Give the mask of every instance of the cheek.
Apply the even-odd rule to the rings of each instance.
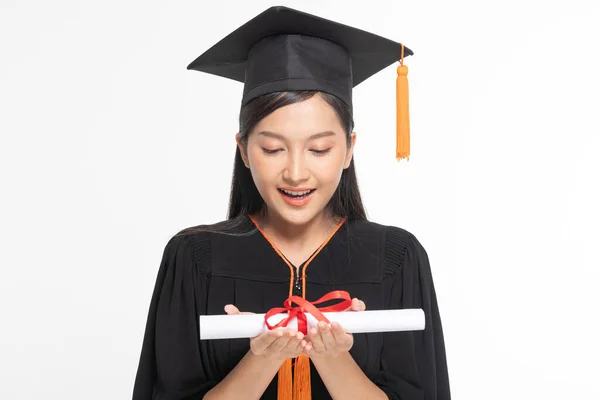
[[[250,164],[250,169],[257,188],[261,191],[261,187],[270,183],[276,178],[276,168],[275,168],[261,149],[257,147],[248,148],[248,156]]]
[[[313,173],[321,185],[333,185],[335,190],[335,188],[339,182],[343,170],[345,158],[344,152],[337,152],[336,154],[332,154],[328,157],[324,157],[320,160],[318,159],[316,163],[319,165],[312,169]]]

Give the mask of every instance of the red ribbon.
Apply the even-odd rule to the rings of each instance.
[[[306,335],[308,334],[307,318],[305,314],[307,312],[317,319],[317,321],[323,321],[329,324],[331,322],[321,313],[326,312],[339,312],[344,311],[351,306],[351,299],[348,291],[331,291],[316,301],[310,302],[303,298],[298,296],[292,296],[285,300],[284,307],[273,308],[265,314],[265,325],[271,330],[281,327],[286,327],[293,318],[297,318],[298,324],[298,331]],[[287,311],[289,316],[275,325],[270,325],[268,319],[272,316]],[[341,302],[331,306],[318,308],[314,306],[327,301],[341,298]],[[292,303],[296,303],[297,307],[293,307]]]

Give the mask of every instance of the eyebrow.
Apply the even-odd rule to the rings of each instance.
[[[268,131],[261,131],[257,134],[264,136],[276,139],[285,140],[285,138],[282,134],[274,132]],[[315,139],[325,137],[334,136],[336,132],[330,131],[324,131],[322,132],[316,133],[310,136],[309,139]]]

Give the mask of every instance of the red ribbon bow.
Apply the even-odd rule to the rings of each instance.
[[[323,321],[329,324],[331,322],[321,313],[326,312],[339,312],[344,311],[351,306],[351,299],[348,291],[331,291],[316,301],[310,302],[303,298],[298,296],[292,296],[285,300],[284,307],[273,308],[265,314],[265,325],[271,330],[281,327],[286,327],[293,318],[297,318],[298,324],[298,331],[306,335],[308,334],[307,318],[304,312],[307,312],[317,319],[317,321]],[[268,319],[272,316],[286,311],[288,312],[288,316],[284,319],[275,325],[270,325]],[[314,306],[329,300],[340,299],[344,301],[331,306],[318,308]],[[293,307],[291,303],[295,303],[299,306]]]

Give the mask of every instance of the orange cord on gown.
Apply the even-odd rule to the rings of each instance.
[[[310,360],[306,355],[302,354],[295,359],[294,379],[292,381],[292,359],[286,359],[278,371],[278,400],[311,400],[310,369]],[[329,236],[304,264],[302,271],[302,297],[306,299],[306,270],[308,266],[317,255],[325,246],[346,221],[347,217],[344,217]],[[293,286],[294,268],[291,264],[260,227],[256,220],[251,215],[250,218],[256,227],[290,269],[290,278],[289,297],[293,296]]]

